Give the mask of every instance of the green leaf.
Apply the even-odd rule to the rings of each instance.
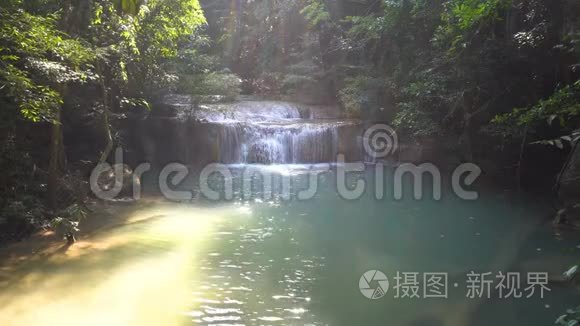
[[[140,7],[142,3],[142,0],[116,0],[116,4],[117,10],[118,10],[126,14],[136,16],[139,12]]]

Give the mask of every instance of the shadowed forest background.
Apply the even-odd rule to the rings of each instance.
[[[215,101],[231,101],[242,95],[314,104],[334,105],[343,117],[385,122],[395,127],[405,141],[436,146],[434,161],[446,156],[479,163],[488,176],[514,188],[536,189],[548,196],[579,134],[580,94],[580,2],[572,0],[293,0],[282,1],[250,0],[65,0],[4,0],[0,2],[0,234],[0,243],[20,239],[37,229],[64,223],[73,228],[86,213],[83,204],[90,196],[87,182],[90,171],[97,163],[112,159],[112,148],[122,146],[131,154],[130,128],[134,120],[169,115],[162,102],[166,94],[185,94],[193,97],[195,106]],[[134,163],[143,159],[133,155]]]

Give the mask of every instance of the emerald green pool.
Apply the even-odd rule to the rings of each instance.
[[[527,272],[560,273],[580,260],[580,237],[576,233],[554,230],[545,219],[550,209],[544,200],[507,191],[479,188],[480,199],[466,202],[444,190],[442,200],[405,198],[399,201],[392,199],[387,192],[384,199],[377,200],[372,192],[352,202],[337,195],[335,174],[331,171],[320,175],[319,189],[312,200],[284,200],[276,196],[269,200],[260,199],[260,192],[255,190],[253,198],[217,202],[199,198],[189,203],[174,203],[161,200],[147,200],[119,210],[120,225],[84,237],[64,254],[36,258],[12,272],[12,278],[0,286],[0,325],[64,324],[103,325],[446,325],[547,325],[579,301],[579,292],[571,286],[552,284],[543,297],[499,299],[493,283],[490,299],[467,299],[467,272],[520,272],[524,283]],[[448,298],[395,298],[396,272],[448,273]],[[373,300],[364,297],[359,288],[359,279],[368,270],[379,270],[388,276],[390,287],[383,298]],[[279,169],[299,184],[304,181],[306,167],[284,166]],[[372,178],[370,169],[358,176]],[[186,182],[182,187],[196,188],[193,182]]]

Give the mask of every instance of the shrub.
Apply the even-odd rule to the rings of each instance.
[[[186,94],[190,94],[202,101],[204,97],[215,95],[223,96],[227,100],[234,100],[241,92],[241,79],[237,76],[228,72],[213,72],[208,74],[191,75],[187,75],[180,77],[178,92]]]
[[[383,79],[367,76],[359,75],[355,77],[349,77],[345,79],[345,85],[338,93],[338,97],[341,104],[349,116],[358,116],[369,112],[370,110],[379,108],[381,106],[380,99],[380,95],[385,86],[385,82]]]
[[[316,81],[312,78],[308,76],[302,75],[298,75],[290,74],[284,76],[281,83],[282,93],[291,95],[298,93],[306,89],[311,89],[316,85]]]

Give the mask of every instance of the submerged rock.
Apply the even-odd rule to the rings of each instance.
[[[103,198],[111,201],[116,200],[120,198],[133,198],[134,194],[133,191],[135,187],[140,187],[141,183],[139,178],[134,178],[133,171],[128,165],[124,164],[121,170],[122,176],[119,178],[121,182],[121,188],[118,194],[112,198]],[[117,170],[113,167],[112,167],[100,174],[97,180],[98,186],[102,191],[108,191],[113,189],[117,180]]]
[[[564,279],[570,281],[577,275],[578,269],[578,265],[575,265],[563,273]]]

